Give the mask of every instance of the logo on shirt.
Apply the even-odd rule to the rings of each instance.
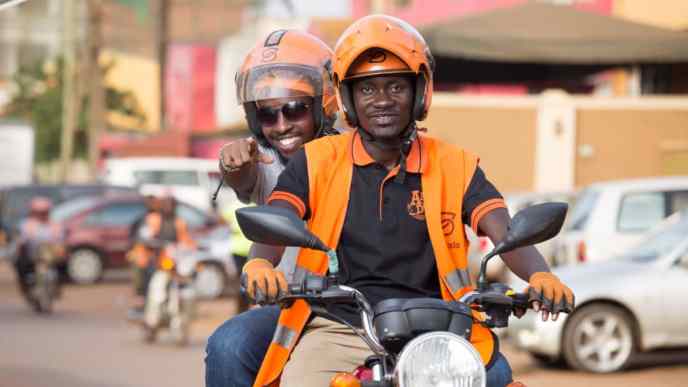
[[[454,220],[456,216],[456,214],[452,212],[442,212],[441,215],[441,223],[443,232],[445,236],[452,234],[454,232],[455,226]]]
[[[425,216],[424,201],[422,192],[418,190],[411,191],[411,197],[409,202],[407,205],[407,210],[410,216],[417,220],[421,221],[425,221]]]

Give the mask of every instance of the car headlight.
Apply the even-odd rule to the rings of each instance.
[[[468,341],[457,335],[447,332],[432,332],[420,336],[409,342],[401,353],[395,371],[395,376],[399,387],[485,387],[486,381],[485,369],[479,354]]]

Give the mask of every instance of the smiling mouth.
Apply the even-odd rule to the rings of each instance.
[[[294,146],[295,145],[299,142],[300,138],[299,136],[294,136],[290,137],[284,138],[277,140],[277,143],[281,146],[285,148],[289,148]]]

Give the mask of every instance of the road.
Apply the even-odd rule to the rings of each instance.
[[[65,286],[63,298],[56,304],[55,313],[50,316],[38,316],[30,311],[16,291],[13,274],[5,263],[0,263],[0,387],[152,387],[203,386],[205,341],[214,328],[235,312],[235,306],[227,299],[202,303],[199,310],[200,317],[193,327],[190,345],[183,348],[176,347],[164,334],[156,345],[143,344],[140,329],[124,320],[130,290],[124,273],[116,273],[107,277],[104,283],[94,286]],[[663,353],[642,361],[640,367],[624,373],[603,376],[583,374],[555,368],[543,369],[526,355],[504,345],[507,356],[511,361],[516,377],[531,387],[566,387],[583,386],[587,387],[676,386],[688,385],[688,356],[684,353]]]

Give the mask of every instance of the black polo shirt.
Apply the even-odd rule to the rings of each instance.
[[[402,185],[394,181],[398,167],[390,171],[373,160],[363,146],[359,136],[355,136],[352,150],[354,163],[349,202],[337,251],[340,269],[339,278],[341,283],[355,288],[362,292],[373,305],[384,299],[395,298],[441,297],[438,273],[424,213],[421,179],[427,157],[423,157],[418,140],[413,146],[407,159],[407,175]],[[297,208],[303,209],[304,220],[310,217],[308,174],[305,150],[301,149],[293,155],[280,177],[271,197],[268,201],[288,199]],[[484,172],[478,167],[464,196],[462,217],[463,223],[476,228],[481,217],[492,209],[504,206],[502,196],[486,178]],[[353,307],[335,305],[329,311],[360,327],[360,318]]]

